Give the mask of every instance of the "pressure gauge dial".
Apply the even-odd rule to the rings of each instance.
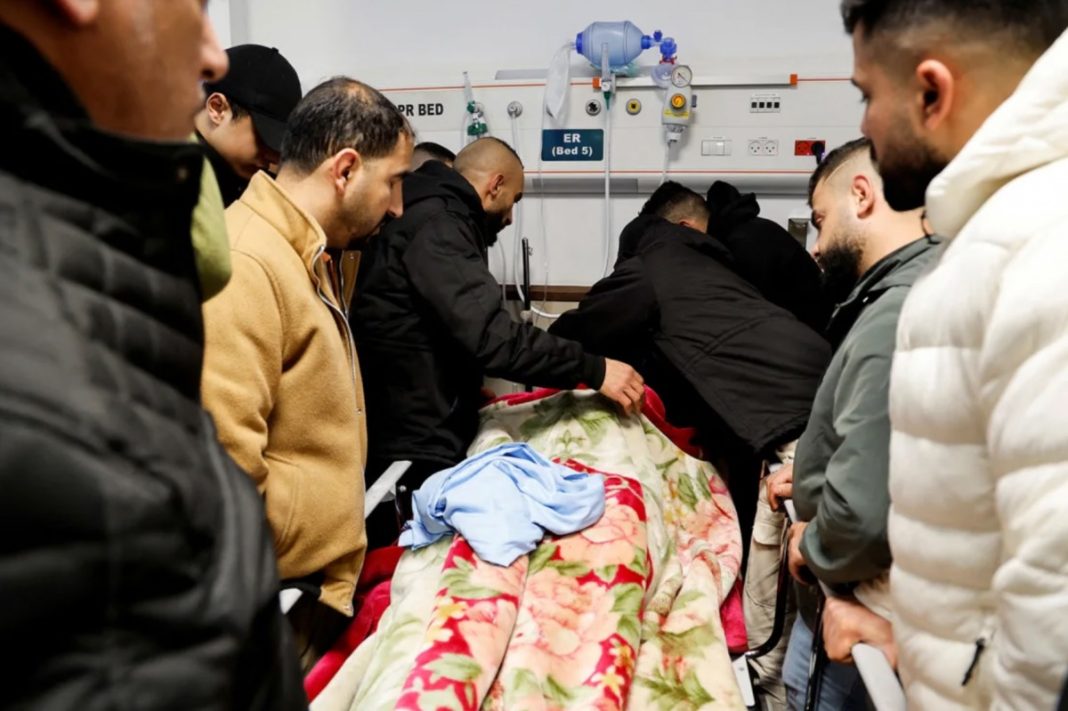
[[[671,74],[671,81],[674,86],[680,88],[684,88],[691,85],[693,78],[693,73],[691,67],[684,65],[679,65],[674,68]]]

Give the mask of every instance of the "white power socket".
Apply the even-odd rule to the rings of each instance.
[[[762,138],[757,139],[750,139],[748,142],[748,153],[752,156],[765,156],[770,157],[779,155],[779,141],[774,139]]]

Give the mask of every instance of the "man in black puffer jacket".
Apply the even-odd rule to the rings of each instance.
[[[191,214],[198,197],[203,153],[180,140],[191,133],[201,80],[219,77],[226,59],[215,43],[201,3],[145,1],[92,4],[57,2],[0,2],[0,359],[0,637],[8,648],[0,673],[4,709],[287,710],[307,707],[291,642],[279,609],[273,548],[257,491],[217,445],[211,422],[199,405],[202,335],[197,275],[190,237]]]
[[[805,429],[816,391],[831,354],[826,340],[787,311],[771,303],[735,271],[731,254],[721,243],[703,233],[708,212],[700,195],[668,185],[655,192],[641,215],[625,229],[626,243],[634,249],[634,256],[619,263],[612,275],[595,284],[578,308],[561,316],[549,332],[581,342],[589,351],[633,362],[652,388],[662,396],[671,423],[697,427],[708,456],[727,464],[730,485],[746,541],[756,507],[759,471],[752,471],[753,458],[774,458],[778,449],[795,441]]]

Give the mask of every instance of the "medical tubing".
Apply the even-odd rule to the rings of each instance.
[[[604,144],[604,215],[605,237],[605,260],[603,272],[603,276],[607,276],[609,272],[611,261],[612,231],[611,190],[610,184],[611,174],[612,117],[612,110],[611,103],[606,100],[605,112],[606,118],[606,126]]]
[[[534,300],[532,295],[530,312],[540,317],[552,320],[559,318],[562,314],[558,314],[547,311],[548,289],[550,271],[549,246],[547,235],[547,216],[545,206],[546,199],[544,178],[542,174],[544,164],[542,151],[538,152],[537,180],[541,181],[538,199],[539,203],[540,223],[540,235],[544,258],[543,263],[545,286],[541,303],[542,308],[538,308],[533,305]],[[548,114],[547,105],[543,102],[542,111],[541,134],[542,138],[546,129]],[[573,44],[566,44],[557,53],[564,51],[569,51],[573,48]],[[515,279],[518,283],[518,274]]]
[[[499,254],[501,263],[501,273],[502,277],[501,282],[501,289],[502,303],[506,303],[507,299],[507,255],[503,243],[498,240],[495,246],[495,251]]]
[[[521,302],[525,302],[526,298],[521,283],[519,263],[521,259],[522,242],[523,212],[522,203],[517,203],[515,207],[516,218],[514,225],[514,237],[512,261],[512,271],[514,283]],[[512,147],[518,154],[520,153],[519,142],[518,119],[515,115],[510,117],[512,136]]]
[[[558,318],[563,314],[555,314],[547,311],[548,295],[548,290],[550,282],[550,251],[547,236],[547,218],[545,206],[545,191],[544,178],[542,174],[543,166],[543,156],[540,150],[538,156],[538,175],[541,182],[541,193],[539,197],[540,230],[541,244],[543,251],[543,270],[544,286],[540,310],[532,307],[533,312],[540,316],[550,319]],[[560,53],[569,52],[575,49],[575,43],[570,42],[563,45],[554,55],[554,64],[556,58]],[[547,106],[543,106],[542,115],[541,135],[543,136],[546,128]]]
[[[513,257],[513,279],[520,303],[525,303],[527,299],[521,281],[521,270],[519,266],[522,262],[523,256],[523,246],[522,231],[523,217],[522,202],[515,205],[516,215]],[[548,254],[548,245],[545,230],[544,194],[540,198],[542,222],[541,236],[545,255],[544,265],[546,282],[548,280],[549,269]],[[546,303],[547,287],[543,294],[542,309],[533,306],[533,294],[531,294],[531,306],[529,311],[537,316],[553,320],[562,315],[548,312],[543,310]],[[519,137],[517,117],[512,116],[512,129],[513,147],[519,154]],[[543,109],[543,118],[542,123],[544,128],[546,113]],[[539,157],[539,175],[543,166]]]

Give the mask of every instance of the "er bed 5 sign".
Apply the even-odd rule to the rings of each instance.
[[[542,132],[542,161],[602,161],[604,157],[604,131],[600,129],[567,130],[547,129]]]

